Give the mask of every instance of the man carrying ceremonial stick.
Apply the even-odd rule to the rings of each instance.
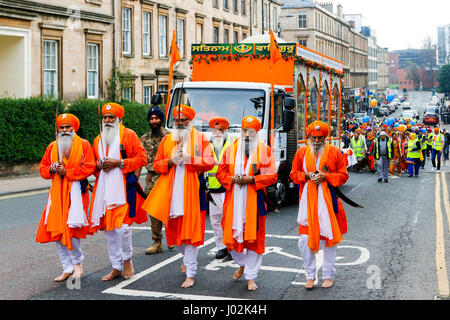
[[[106,235],[108,252],[112,267],[111,272],[103,277],[102,281],[109,281],[123,274],[125,279],[130,278],[134,273],[132,261],[132,236],[130,227],[131,223],[142,223],[148,220],[145,211],[140,209],[144,200],[137,190],[141,188],[133,172],[147,164],[146,152],[141,143],[139,138],[134,131],[123,126],[121,120],[124,115],[124,110],[122,106],[113,102],[105,104],[102,108],[103,126],[101,134],[94,140],[93,149],[97,164],[95,174],[97,178],[94,187],[90,209],[90,220],[92,231],[104,230]]]
[[[95,170],[95,162],[90,143],[76,134],[80,125],[79,119],[74,115],[65,113],[58,116],[56,120],[57,140],[48,146],[40,163],[40,174],[45,179],[53,179],[48,196],[47,203],[38,227],[36,238],[36,242],[44,243],[55,241],[64,273],[54,280],[60,282],[65,280],[72,275],[76,278],[80,278],[83,272],[82,266],[83,256],[80,239],[84,239],[89,232],[87,213],[89,202],[89,197],[87,189],[87,179]]]
[[[198,247],[204,243],[205,215],[201,213],[200,198],[200,186],[199,175],[214,168],[214,159],[211,146],[205,135],[193,128],[192,121],[196,114],[192,107],[185,105],[178,105],[172,110],[175,122],[173,132],[163,138],[159,146],[153,165],[153,170],[161,175],[148,196],[142,207],[153,217],[163,222],[166,229],[167,246],[174,245],[183,255],[182,271],[186,273],[186,278],[180,287],[187,288],[194,285],[197,266],[197,259]]]
[[[219,182],[226,190],[223,212],[223,241],[234,260],[239,266],[232,279],[237,280],[243,275],[247,281],[248,290],[255,291],[258,287],[255,282],[262,262],[262,256],[265,250],[265,225],[267,209],[264,199],[266,197],[265,188],[277,182],[277,176],[275,159],[269,146],[259,140],[257,134],[262,125],[257,118],[251,116],[243,117],[241,135],[225,152],[217,171],[216,176]]]
[[[342,186],[347,180],[349,176],[347,171],[345,158],[337,147],[331,145],[325,141],[330,131],[329,125],[321,121],[315,121],[308,126],[307,131],[310,141],[308,145],[300,148],[294,157],[290,177],[294,183],[298,184],[300,188],[299,195],[299,210],[297,219],[300,237],[298,245],[303,259],[307,277],[305,288],[310,290],[314,287],[316,275],[316,253],[318,252],[320,243],[324,244],[322,275],[323,280],[322,287],[329,288],[334,284],[335,272],[334,266],[335,264],[337,244],[343,240],[342,236],[347,230],[345,211],[340,200],[336,196],[334,187]]]

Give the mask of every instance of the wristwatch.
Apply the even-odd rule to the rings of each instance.
[[[121,159],[120,166],[119,165],[120,169],[122,169],[124,168],[124,161],[125,160]]]

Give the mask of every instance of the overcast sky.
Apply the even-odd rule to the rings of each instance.
[[[450,0],[342,0],[332,0],[334,7],[334,13],[336,13],[336,7],[338,3],[342,3],[344,14],[356,14],[361,13],[371,27],[376,32],[377,44],[390,50],[395,50],[411,48],[421,48],[423,39],[428,35],[432,38],[433,42],[437,43],[437,25],[450,24]],[[322,0],[319,2],[329,2],[326,0]]]

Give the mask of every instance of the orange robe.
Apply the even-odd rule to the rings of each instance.
[[[187,146],[186,153],[190,155],[190,162],[185,164],[184,183],[183,189],[184,194],[183,211],[183,216],[169,219],[170,210],[176,166],[169,167],[168,162],[178,149],[177,143],[172,140],[172,134],[166,135],[160,143],[153,165],[155,172],[159,173],[160,177],[144,203],[142,207],[148,214],[164,223],[166,232],[167,244],[180,246],[184,243],[196,246],[202,245],[204,241],[205,217],[201,212],[199,195],[200,184],[198,175],[212,169],[215,164],[214,158],[211,146],[205,135],[193,128]]]
[[[265,249],[265,227],[266,215],[258,215],[257,204],[257,191],[276,183],[278,176],[276,170],[276,163],[271,151],[270,147],[259,141],[258,143],[257,156],[251,160],[255,162],[255,166],[251,165],[249,169],[249,176],[254,176],[255,182],[247,185],[246,221],[244,227],[243,242],[239,243],[233,237],[233,219],[234,183],[231,182],[234,175],[235,161],[238,145],[238,138],[233,144],[227,148],[219,165],[216,177],[222,186],[226,189],[224,205],[222,225],[224,230],[223,237],[223,242],[227,247],[229,251],[234,250],[241,253],[245,247],[259,254],[263,254]],[[245,165],[247,165],[248,159],[244,155],[245,161]]]
[[[299,234],[309,234],[308,245],[312,251],[318,251],[320,240],[326,240],[326,246],[332,246],[337,245],[342,239],[342,235],[347,232],[347,227],[345,211],[340,199],[337,199],[338,207],[338,213],[336,214],[333,209],[331,194],[328,187],[328,183],[335,187],[341,186],[347,181],[349,177],[346,166],[346,160],[338,148],[327,143],[326,145],[318,168],[315,168],[315,163],[308,146],[304,146],[299,149],[294,157],[290,177],[294,183],[298,184],[300,188],[299,193],[299,203],[306,184],[304,166],[303,168],[304,158],[309,172],[313,172],[317,169],[326,171],[326,180],[322,182],[323,194],[327,207],[333,233],[333,241],[320,236],[320,231],[318,223],[317,192],[317,187],[313,182],[309,183],[308,196],[308,226],[299,225]]]
[[[70,205],[70,193],[73,181],[83,180],[92,174],[95,169],[96,164],[90,143],[86,140],[75,135],[73,140],[69,160],[64,157],[62,161],[66,170],[66,175],[62,178],[57,174],[49,172],[52,163],[58,161],[57,148],[55,148],[55,142],[53,142],[47,147],[39,167],[41,177],[45,179],[52,179],[52,184],[49,193],[51,199],[51,203],[47,217],[47,224],[45,224],[45,219],[46,209],[44,209],[38,228],[36,238],[36,242],[44,243],[61,240],[61,243],[66,246],[69,250],[72,250],[71,238],[85,238],[89,231],[89,227],[69,228],[67,222]],[[82,195],[83,207],[87,215],[89,204],[89,196],[88,191]],[[47,208],[49,199],[48,199],[45,208]]]
[[[120,125],[120,143],[124,148],[126,152],[127,158],[123,159],[124,163],[124,167],[122,170],[124,182],[125,196],[126,199],[126,174],[133,172],[138,169],[147,164],[147,157],[146,152],[137,134],[132,130]],[[137,194],[136,199],[136,213],[135,217],[128,217],[129,206],[128,203],[112,209],[106,209],[106,213],[100,220],[99,226],[95,227],[91,227],[92,232],[96,232],[99,230],[111,231],[122,226],[122,224],[126,224],[130,225],[134,223],[140,224],[149,221],[145,212],[140,209],[144,199]],[[99,146],[100,136],[97,136],[94,141],[93,146],[93,150],[96,162],[99,158]],[[92,219],[92,210],[97,188],[98,179],[97,179],[94,186],[90,209],[90,219]],[[100,171],[96,170],[93,174],[98,178]],[[107,149],[105,153],[109,153]]]

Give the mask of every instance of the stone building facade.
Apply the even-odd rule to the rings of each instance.
[[[0,54],[0,72],[14,75],[8,80],[0,80],[1,95],[21,97],[38,95],[59,96],[69,101],[80,97],[95,98],[112,98],[111,86],[114,70],[118,70],[120,75],[117,79],[132,85],[121,89],[116,100],[125,99],[149,104],[152,95],[158,90],[167,90],[168,84],[170,43],[172,39],[172,30],[176,31],[177,43],[183,57],[175,66],[174,81],[190,80],[190,48],[192,43],[233,43],[255,34],[268,33],[270,29],[276,29],[282,2],[273,0],[132,0],[0,0],[0,46],[6,48]]]

